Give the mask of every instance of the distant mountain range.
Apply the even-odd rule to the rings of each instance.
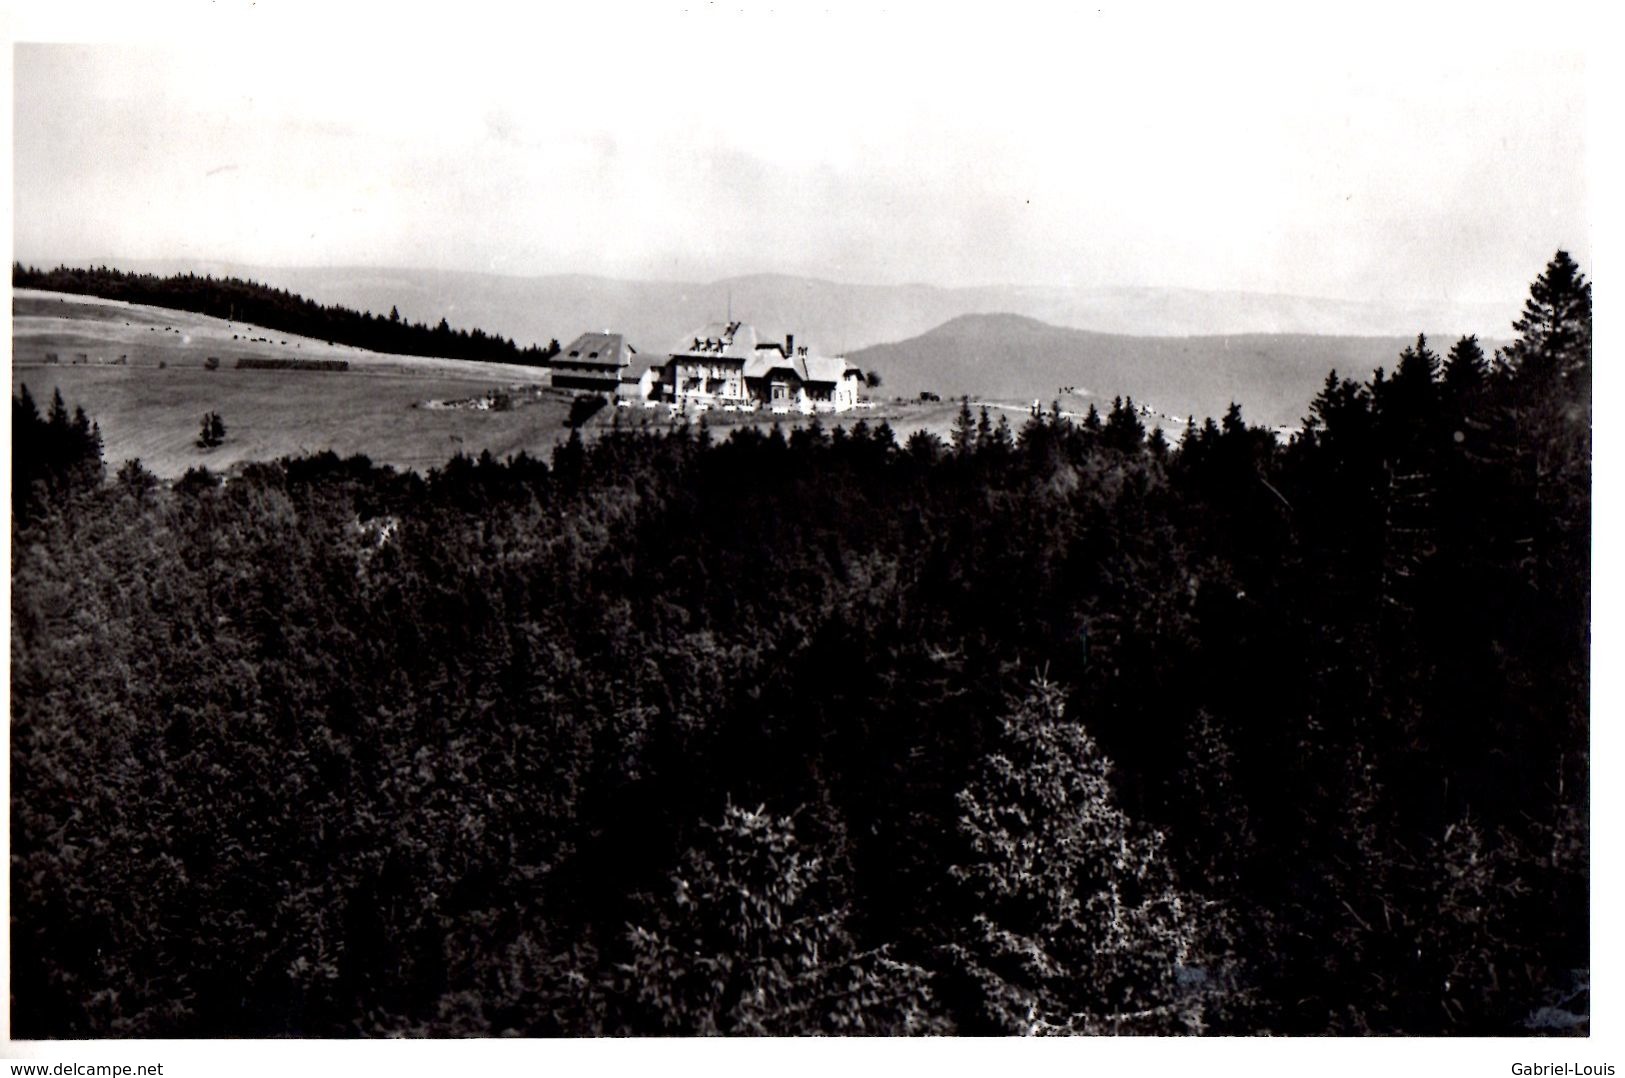
[[[913,396],[926,389],[943,395],[1040,400],[1045,407],[1058,398],[1064,411],[1083,411],[1093,402],[1104,415],[1116,395],[1131,396],[1137,405],[1147,405],[1168,416],[1220,417],[1232,401],[1240,402],[1248,422],[1271,426],[1296,425],[1330,369],[1364,381],[1378,365],[1393,371],[1400,352],[1416,338],[1275,334],[1239,334],[1181,337],[1155,337],[1106,334],[1054,326],[1021,315],[963,315],[913,339],[859,350],[849,357],[856,365],[884,375],[883,393]],[[1434,346],[1442,353],[1451,342],[1441,339]]]
[[[386,314],[394,305],[406,319],[434,325],[444,316],[454,327],[476,327],[526,344],[569,339],[589,329],[622,332],[642,353],[661,354],[705,323],[732,317],[752,323],[763,337],[794,333],[799,341],[831,354],[912,338],[965,314],[1017,314],[1056,326],[1113,334],[1161,337],[1250,334],[1414,337],[1419,331],[1442,340],[1471,332],[1487,338],[1505,334],[1521,302],[1388,304],[1287,295],[1140,287],[1096,288],[1005,286],[946,288],[928,285],[855,285],[784,275],[743,276],[710,282],[628,281],[581,275],[521,277],[471,272],[343,267],[268,267],[204,261],[104,259],[97,264],[154,273],[195,272],[246,277],[297,292],[313,300]]]

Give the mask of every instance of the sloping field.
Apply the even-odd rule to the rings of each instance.
[[[100,424],[109,468],[135,457],[159,476],[175,476],[199,464],[218,470],[237,462],[330,449],[341,454],[364,453],[380,463],[419,469],[436,466],[457,452],[503,456],[523,450],[546,456],[563,434],[570,399],[552,394],[509,411],[418,408],[422,401],[479,397],[493,389],[532,386],[545,382],[545,372],[518,366],[380,354],[189,313],[84,297],[18,290],[13,301],[12,388],[26,384],[43,409],[57,388],[71,407],[80,404]],[[239,359],[347,361],[347,371],[236,369]],[[219,412],[228,428],[225,445],[207,452],[194,445],[204,413]]]

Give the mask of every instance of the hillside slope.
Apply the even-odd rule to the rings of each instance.
[[[43,408],[58,390],[71,407],[79,404],[99,423],[110,470],[135,457],[160,477],[174,477],[197,465],[221,470],[235,463],[330,449],[344,455],[363,452],[379,462],[406,468],[435,467],[457,452],[503,456],[523,450],[545,456],[562,435],[568,400],[548,397],[510,412],[419,408],[424,401],[477,398],[495,389],[534,385],[546,376],[535,368],[370,352],[190,313],[121,302],[24,290],[13,295],[12,390],[26,386]],[[228,427],[225,445],[209,451],[195,445],[203,413],[219,412]],[[347,370],[239,369],[242,358],[266,364],[343,361]]]
[[[947,396],[1053,400],[1064,387],[1077,389],[1077,396],[1062,396],[1063,407],[1083,408],[1086,398],[1104,409],[1115,395],[1132,396],[1136,401],[1172,415],[1221,416],[1232,400],[1241,403],[1250,422],[1274,426],[1298,423],[1329,370],[1364,379],[1378,366],[1393,370],[1400,352],[1415,338],[1256,334],[1191,337],[1149,337],[1103,334],[1054,326],[1016,314],[964,315],[910,340],[858,350],[849,357],[862,368],[882,373],[885,393],[912,396],[925,389]]]

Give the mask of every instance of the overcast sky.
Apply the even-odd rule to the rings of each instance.
[[[1590,268],[1585,32],[1548,39],[1513,8],[1360,5],[1341,15],[1299,14],[1290,6],[1103,5],[1063,12],[1060,5],[817,7],[684,1],[516,21],[493,5],[319,6],[223,0],[88,18],[25,2],[14,14],[14,41],[84,42],[14,48],[14,251],[26,261],[177,257],[284,265],[352,264],[707,280],[747,272],[787,272],[858,282],[1177,285],[1379,299],[1515,300],[1559,245]]]

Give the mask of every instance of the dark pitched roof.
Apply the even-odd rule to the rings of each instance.
[[[595,365],[618,368],[627,366],[637,351],[626,342],[622,334],[603,332],[590,332],[582,334],[563,350],[554,362],[559,365]]]

